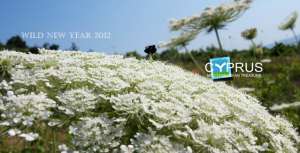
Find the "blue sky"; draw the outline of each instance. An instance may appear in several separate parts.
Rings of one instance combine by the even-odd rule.
[[[135,0],[90,0],[86,1],[80,0],[51,0],[47,1],[27,0],[25,1],[19,0],[2,1],[0,13],[1,22],[0,35],[0,41],[4,42],[10,37],[17,34],[22,35],[23,32],[111,32],[111,39],[81,39],[73,40],[68,37],[61,40],[45,39],[25,39],[31,45],[41,45],[45,42],[56,43],[60,45],[63,50],[70,47],[71,42],[75,42],[82,50],[87,50],[91,49],[98,51],[109,53],[123,53],[129,51],[135,50],[139,52],[143,52],[144,46],[150,44],[156,44],[161,41],[165,41],[176,35],[168,30],[168,23],[171,18],[180,18],[198,13],[208,6],[216,6],[231,0]],[[240,36],[240,32],[247,28],[253,27],[257,27],[259,31],[256,41],[258,43],[269,44],[273,42],[287,38],[292,37],[291,32],[283,32],[278,30],[278,25],[293,11],[298,11],[300,14],[300,4],[299,0],[255,0],[251,9],[244,14],[239,20],[227,26],[226,29],[220,32],[225,49],[241,48],[245,48],[249,47],[249,42],[243,40]],[[201,33],[196,40],[192,42],[189,48],[192,49],[209,46],[216,44],[216,39],[214,34]],[[300,34],[300,20],[299,19],[295,31]]]

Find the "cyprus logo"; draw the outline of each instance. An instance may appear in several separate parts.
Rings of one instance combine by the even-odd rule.
[[[230,57],[222,57],[220,58],[214,58],[210,59],[211,74],[211,78],[214,80],[228,79],[232,78],[232,74],[230,64]]]

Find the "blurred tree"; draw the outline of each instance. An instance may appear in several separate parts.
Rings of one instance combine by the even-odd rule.
[[[275,43],[275,45],[271,50],[271,55],[274,56],[289,55],[290,55],[296,52],[296,48],[295,47],[290,45],[286,45],[282,43]]]
[[[286,21],[282,23],[279,27],[279,29],[284,31],[289,30],[291,30],[294,36],[297,43],[299,43],[299,42],[298,38],[294,29],[295,27],[296,22],[298,17],[298,14],[295,10],[287,19]]]
[[[132,52],[127,52],[125,55],[125,57],[135,57],[137,59],[141,59],[142,57],[140,54],[135,51],[130,51]]]
[[[59,45],[55,44],[51,44],[51,45],[48,43],[44,43],[43,46],[43,48],[51,50],[58,50],[59,49]]]
[[[9,39],[8,40],[6,44],[6,47],[9,49],[26,49],[27,47],[26,42],[19,36],[14,36]]]
[[[75,42],[72,42],[70,49],[72,51],[78,51],[79,49],[79,48],[76,44]]]
[[[39,50],[38,47],[34,46],[35,47],[30,47],[29,49],[29,53],[35,54],[39,54]]]
[[[59,49],[59,45],[55,44],[53,44],[49,46],[49,49],[52,50],[58,50]]]
[[[94,50],[92,49],[90,49],[86,52],[94,52]]]
[[[0,50],[3,50],[5,47],[5,45],[0,42]]]
[[[164,60],[169,61],[173,63],[177,61],[178,59],[179,61],[180,56],[179,58],[180,54],[177,49],[173,48],[169,48],[171,49],[166,50],[162,52],[161,51],[160,58],[162,60]]]
[[[50,44],[46,42],[46,43],[43,44],[43,48],[45,49],[49,49]]]

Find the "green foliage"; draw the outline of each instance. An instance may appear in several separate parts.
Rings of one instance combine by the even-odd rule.
[[[282,43],[275,43],[275,46],[272,48],[270,53],[271,55],[272,56],[291,55],[295,54],[297,51],[297,47],[293,45],[286,45]]]
[[[73,42],[71,44],[70,51],[78,51],[79,49],[79,47],[75,44],[77,43]]]
[[[19,36],[14,36],[10,38],[9,38],[6,43],[5,45],[1,43],[0,44],[0,50],[8,49],[11,50],[15,50],[19,52],[29,53],[34,54],[39,54],[39,47],[35,46],[31,47],[27,46],[26,42]],[[55,44],[44,43],[42,47],[46,49],[53,50],[57,50],[59,49],[59,45]],[[71,49],[74,50],[78,50],[78,48],[75,43],[72,43]]]
[[[5,49],[5,45],[0,42],[0,51]]]
[[[289,76],[291,80],[295,82],[296,85],[300,86],[300,59],[298,58],[299,59],[295,59],[291,65],[290,64]]]
[[[58,50],[59,49],[59,45],[55,44],[51,44],[51,45],[48,43],[44,43],[42,47],[46,49],[53,50]]]
[[[276,76],[270,76],[264,77],[260,80],[255,83],[257,83],[255,87],[257,89],[254,94],[263,102],[263,105],[269,107],[275,104],[279,104],[287,102],[292,102],[296,100],[295,96],[296,92],[296,88],[297,88],[289,78],[288,78],[286,73],[280,73]]]
[[[19,36],[17,35],[18,36],[14,36],[8,39],[5,45],[1,43],[0,44],[0,50],[8,49],[11,50],[15,50],[19,52],[29,53],[34,54],[39,54],[39,47],[35,46],[31,47],[27,46],[26,42]],[[55,44],[44,43],[42,47],[46,49],[53,50],[57,50],[59,49],[59,45]],[[72,46],[73,48],[71,49],[78,49],[78,47],[74,44]]]
[[[33,47],[29,48],[28,52],[29,50],[29,53],[35,54],[39,54],[39,49],[36,47]]]
[[[167,60],[173,62],[177,61],[178,59],[179,57],[180,59],[179,55],[178,50],[174,48],[172,48],[170,49],[165,51],[160,54],[160,59],[163,60]]]
[[[48,48],[51,50],[58,50],[59,49],[59,45],[55,44],[53,44]]]
[[[19,36],[14,36],[9,39],[8,40],[6,44],[6,47],[9,49],[26,49],[27,47],[26,42]]]
[[[0,60],[0,81],[5,79],[9,79],[11,77],[10,72],[10,71],[12,67],[12,66],[9,60]]]
[[[130,52],[127,52],[125,55],[125,57],[134,57],[138,59],[141,59],[142,57],[138,52],[134,51]]]

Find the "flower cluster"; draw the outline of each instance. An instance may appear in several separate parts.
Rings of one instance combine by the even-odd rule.
[[[255,28],[251,28],[249,29],[248,29],[242,32],[241,35],[244,39],[249,40],[250,40],[254,39],[257,35],[257,29]]]
[[[206,78],[183,70],[175,66],[156,61],[139,60],[120,56],[66,51],[56,51],[40,50],[41,54],[27,54],[10,51],[0,51],[0,61],[7,60],[10,65],[8,79],[1,79],[0,86],[0,128],[6,128],[5,134],[9,137],[18,136],[29,142],[43,140],[45,135],[41,132],[47,128],[64,131],[61,137],[66,137],[68,141],[53,143],[62,153],[77,152],[89,153],[94,152],[114,152],[131,153],[135,152],[148,153],[175,153],[210,152],[214,153],[223,152],[285,152],[294,153],[298,152],[299,138],[291,124],[279,116],[275,117],[269,114],[265,107],[261,106],[257,100],[236,89],[220,82],[214,82]]]
[[[214,8],[210,7],[206,8],[201,14],[197,14],[192,16],[177,20],[173,18],[170,22],[170,29],[174,31],[180,30],[181,29],[188,30],[194,29],[192,30],[197,30],[208,29],[208,31],[212,31],[213,29],[211,28],[222,28],[227,23],[233,22],[234,21],[243,13],[250,7],[251,1],[252,0],[239,0],[228,4],[224,4]]]
[[[57,97],[60,101],[63,104],[57,108],[63,110],[66,114],[70,115],[74,115],[77,111],[78,113],[82,112],[85,112],[90,109],[95,109],[95,106],[97,102],[97,98],[92,92],[92,91],[85,89],[77,89],[73,90],[69,90],[62,93],[58,96]]]
[[[5,96],[2,98],[4,107],[5,108],[1,114],[2,119],[3,117],[2,123],[8,123],[8,125],[16,125],[21,124],[24,126],[31,126],[34,122],[36,120],[47,120],[53,113],[49,110],[52,108],[56,107],[56,102],[50,99],[44,94],[35,94],[31,93],[27,95],[12,95],[14,94],[8,92],[8,96],[7,97]]]
[[[94,118],[88,117],[80,119],[82,120],[78,124],[70,126],[70,128],[69,133],[74,136],[73,141],[75,146],[82,152],[111,152],[115,150],[118,150],[121,142],[121,139],[124,134],[124,119],[111,119],[106,116],[108,115],[102,115],[102,116]]]
[[[294,12],[287,18],[285,22],[282,23],[279,27],[279,29],[283,30],[294,29],[298,16],[298,14],[296,11]]]
[[[198,32],[194,31],[196,32],[190,32],[182,33],[180,36],[172,38],[171,40],[167,42],[163,42],[159,44],[159,47],[164,48],[171,48],[179,46],[184,47],[186,47],[190,41],[194,40],[198,33]]]

